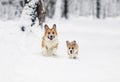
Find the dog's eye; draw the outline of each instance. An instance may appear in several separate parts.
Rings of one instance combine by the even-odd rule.
[[[54,32],[51,33],[54,34]]]
[[[74,49],[74,47],[71,48]]]
[[[50,34],[50,32],[47,33]]]
[[[70,50],[70,47],[69,48]]]

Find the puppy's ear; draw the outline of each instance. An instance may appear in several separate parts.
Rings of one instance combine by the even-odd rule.
[[[53,29],[56,29],[56,24],[53,24]]]
[[[68,45],[70,43],[67,39],[66,44]]]
[[[72,41],[75,43],[76,43],[76,40]]]
[[[47,24],[45,24],[44,27],[45,30],[48,30],[49,28]]]
[[[76,40],[74,40],[73,42],[74,46],[76,44]]]

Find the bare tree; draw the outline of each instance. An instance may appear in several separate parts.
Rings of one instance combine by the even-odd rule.
[[[96,3],[96,17],[99,18],[100,18],[100,17],[101,11],[100,13],[101,9],[101,5],[100,1],[102,0],[97,0]]]
[[[67,20],[68,16],[68,0],[63,0],[64,4],[63,10],[62,17],[65,17]]]
[[[40,26],[42,26],[44,21],[45,21],[45,14],[46,14],[44,6],[43,0],[39,0],[38,4],[37,5],[37,11],[39,23]]]

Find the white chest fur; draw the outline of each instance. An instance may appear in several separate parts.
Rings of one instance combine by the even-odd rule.
[[[44,43],[45,47],[43,48],[42,49],[42,53],[47,56],[56,55],[57,53],[56,49],[57,51],[57,49],[53,47],[57,44],[58,44],[58,39],[52,40],[47,40],[49,39],[45,40],[45,45]]]
[[[49,39],[45,40],[45,46],[49,49],[56,45],[58,43],[58,39],[57,38],[54,40],[47,40]]]

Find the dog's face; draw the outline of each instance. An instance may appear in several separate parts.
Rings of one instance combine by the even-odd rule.
[[[77,44],[75,40],[71,42],[67,41],[66,42],[67,46],[67,50],[69,54],[74,54],[74,53],[77,48]]]
[[[47,24],[44,26],[45,30],[45,38],[46,38],[51,41],[55,39],[57,36],[56,25],[54,24],[52,28],[49,28]]]

